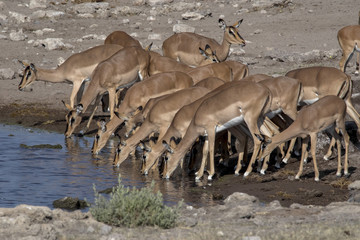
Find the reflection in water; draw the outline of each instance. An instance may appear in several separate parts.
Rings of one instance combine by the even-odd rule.
[[[52,202],[65,196],[76,197],[80,199],[86,199],[90,202],[94,202],[93,183],[98,190],[103,190],[117,185],[118,175],[121,174],[123,184],[127,186],[133,186],[138,188],[150,185],[153,180],[155,181],[155,189],[162,192],[165,202],[170,205],[175,204],[182,199],[187,203],[197,207],[205,205],[211,205],[215,204],[210,195],[199,190],[200,188],[195,186],[194,177],[189,177],[184,174],[169,180],[160,179],[158,171],[150,172],[148,176],[140,175],[141,163],[140,158],[131,157],[122,164],[120,168],[114,168],[112,164],[118,142],[116,138],[111,139],[98,156],[92,156],[91,149],[94,138],[86,137],[80,137],[65,138],[63,134],[51,133],[44,131],[26,129],[19,126],[0,125],[0,207],[13,207],[20,204],[43,205],[52,208]],[[63,149],[26,149],[19,146],[25,144],[30,146],[40,144],[61,144]]]

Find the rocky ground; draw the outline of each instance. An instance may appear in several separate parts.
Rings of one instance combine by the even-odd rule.
[[[162,42],[174,32],[183,29],[211,37],[221,42],[222,31],[217,25],[218,18],[223,18],[230,25],[243,18],[244,20],[238,31],[247,42],[246,47],[232,46],[230,59],[248,63],[250,74],[259,73],[282,75],[291,69],[314,65],[338,67],[341,54],[336,37],[337,31],[344,26],[357,24],[359,16],[358,0],[331,0],[320,2],[305,0],[232,0],[202,1],[184,0],[111,0],[94,2],[77,0],[16,0],[12,1],[0,1],[0,44],[1,48],[0,65],[0,122],[34,127],[61,132],[65,130],[65,109],[61,100],[69,101],[71,86],[65,83],[56,84],[40,82],[34,83],[24,93],[17,90],[22,68],[17,60],[23,60],[44,68],[53,68],[73,54],[102,43],[106,36],[116,30],[125,31],[140,41],[144,47],[153,42],[153,50],[160,53]],[[319,161],[322,181],[314,183],[311,164],[307,164],[302,181],[294,181],[293,176],[298,166],[297,158],[291,159],[290,163],[279,171],[270,168],[269,172],[264,178],[253,173],[249,179],[235,178],[225,171],[213,184],[199,191],[210,192],[214,198],[225,198],[223,205],[196,209],[184,206],[178,228],[168,230],[150,228],[132,229],[113,228],[97,222],[87,213],[76,212],[70,213],[60,210],[52,210],[42,207],[22,206],[12,209],[0,209],[0,235],[5,239],[136,239],[147,237],[165,239],[306,239],[312,238],[337,239],[358,239],[360,235],[359,228],[359,196],[356,190],[348,190],[348,185],[359,179],[360,173],[358,169],[360,163],[358,149],[352,143],[350,158],[350,179],[335,178],[336,161]],[[358,95],[360,77],[352,74],[355,65],[352,61],[348,71],[354,81],[354,107],[360,111]],[[319,146],[327,146],[327,139],[322,136]],[[350,134],[355,131],[349,118],[348,127]],[[352,133],[353,143],[357,143],[357,135]],[[319,156],[324,152],[320,147]]]

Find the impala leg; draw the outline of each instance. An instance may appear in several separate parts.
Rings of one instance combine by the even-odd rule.
[[[265,171],[267,170],[270,157],[270,153],[269,155],[265,157],[263,163],[261,171],[260,169],[260,174],[265,175]]]
[[[302,148],[300,164],[298,172],[295,177],[295,179],[300,179],[300,177],[303,171],[303,167],[305,160],[304,160],[306,152],[307,152],[307,148],[309,139],[307,136],[306,138],[302,140]]]
[[[203,145],[202,158],[200,169],[195,173],[196,177],[197,180],[202,178],[204,171],[206,163],[208,157],[209,149],[209,142],[208,137],[205,137],[205,140]]]
[[[74,81],[73,84],[72,93],[71,91],[70,100],[70,107],[73,108],[74,108],[75,104],[75,99],[77,95],[82,84],[82,82],[76,81]]]
[[[291,139],[287,152],[285,156],[282,161],[283,163],[287,163],[291,156],[291,154],[294,148],[296,140],[296,138],[292,138],[294,139]]]
[[[336,176],[340,177],[341,175],[342,166],[341,163],[341,144],[340,139],[336,139],[337,148],[338,154],[338,160],[337,171]]]
[[[246,177],[252,172],[253,166],[258,155],[261,143],[254,135],[253,137],[254,147],[252,156],[247,169],[245,173],[244,172],[244,177]]]
[[[324,155],[323,159],[325,160],[329,160],[332,154],[333,147],[335,146],[335,142],[336,140],[333,136],[331,139],[327,153]]]
[[[319,181],[319,172],[317,164],[316,155],[316,147],[317,139],[317,135],[316,133],[312,133],[310,134],[311,144],[311,153],[313,160],[314,169],[315,177],[315,181]]]
[[[97,95],[94,105],[92,107],[92,112],[88,120],[86,127],[83,131],[84,132],[86,132],[89,128],[92,120],[94,116],[99,104],[101,100],[101,96],[103,95],[100,94],[98,95]]]
[[[114,89],[108,89],[109,97],[109,103],[110,115],[110,119],[112,119],[114,117],[115,113],[114,113],[116,98],[116,90]]]
[[[208,180],[212,180],[213,177],[215,173],[215,161],[214,157],[215,153],[215,129],[212,129],[214,130],[208,132],[208,138],[209,158],[210,168],[209,173]]]
[[[350,138],[347,132],[346,131],[344,119],[340,119],[342,120],[338,123],[339,128],[341,131],[344,139],[345,147],[345,151],[344,168],[344,174],[345,176],[349,176],[348,167],[348,158],[349,140]]]

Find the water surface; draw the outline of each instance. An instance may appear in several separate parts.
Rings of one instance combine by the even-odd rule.
[[[116,186],[121,173],[122,183],[126,186],[138,188],[151,185],[151,180],[155,180],[155,188],[162,192],[166,204],[172,205],[183,199],[186,203],[196,206],[210,205],[215,204],[210,196],[204,193],[195,185],[193,177],[184,176],[169,180],[161,179],[155,171],[148,176],[140,175],[140,161],[136,159],[128,159],[118,169],[112,166],[114,147],[117,143],[115,138],[110,140],[98,157],[94,158],[91,153],[93,138],[87,137],[74,137],[67,139],[61,134],[26,128],[19,126],[0,125],[0,207],[13,207],[20,204],[39,205],[52,207],[53,201],[67,196],[86,199],[93,204],[94,200],[93,183],[99,191]],[[30,146],[41,144],[61,145],[63,149],[27,149],[20,146],[21,143]]]

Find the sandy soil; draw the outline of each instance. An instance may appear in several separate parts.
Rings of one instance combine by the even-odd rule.
[[[337,31],[344,26],[358,23],[358,0],[333,0],[318,2],[307,0],[284,1],[280,4],[254,7],[255,3],[260,1],[197,1],[201,5],[189,11],[207,13],[207,17],[197,21],[183,20],[181,16],[184,12],[170,11],[157,15],[150,10],[158,10],[160,6],[153,7],[141,3],[137,6],[133,6],[132,1],[121,1],[109,0],[111,8],[118,6],[130,6],[140,10],[142,14],[126,16],[113,14],[109,17],[101,17],[81,18],[70,10],[75,4],[65,0],[60,4],[53,4],[57,1],[47,1],[47,10],[65,11],[65,16],[54,19],[39,19],[23,23],[19,23],[10,18],[1,22],[2,35],[9,36],[9,32],[22,30],[27,36],[26,41],[12,41],[8,38],[0,40],[1,47],[0,68],[5,69],[9,68],[16,72],[14,78],[0,80],[0,122],[8,124],[17,124],[60,132],[65,132],[65,116],[67,112],[60,100],[69,101],[71,86],[65,83],[52,84],[52,83],[37,82],[28,87],[27,91],[20,92],[17,88],[22,68],[17,59],[24,60],[45,68],[52,68],[56,66],[59,58],[67,58],[73,54],[103,43],[100,39],[87,39],[82,37],[90,34],[107,35],[113,31],[120,30],[137,34],[137,39],[145,46],[153,42],[153,50],[160,52],[162,41],[173,34],[172,27],[178,21],[194,27],[197,33],[208,36],[221,41],[222,31],[217,25],[218,18],[222,17],[231,25],[241,18],[245,19],[240,28],[240,33],[247,42],[246,47],[233,46],[230,59],[249,64],[250,74],[261,73],[281,75],[292,69],[313,65],[338,67],[341,54],[336,37]],[[294,202],[303,204],[326,205],[331,202],[348,200],[349,194],[346,185],[360,177],[359,167],[359,151],[352,145],[349,159],[351,176],[347,179],[339,179],[335,177],[336,161],[319,160],[321,181],[317,183],[313,181],[312,163],[306,165],[302,179],[298,182],[292,179],[298,168],[298,158],[292,158],[288,164],[279,170],[270,168],[265,177],[254,173],[248,178],[234,177],[231,170],[218,168],[218,178],[207,188],[199,188],[199,191],[210,191],[214,198],[222,199],[234,192],[244,192],[256,196],[262,201],[268,202],[278,199],[282,205],[287,206]],[[65,43],[73,45],[74,49],[66,49],[49,51],[42,47],[35,47],[27,41],[51,37],[61,37]],[[4,1],[0,8],[0,14],[8,16],[10,11],[30,15],[34,10],[26,6],[29,2],[24,0]],[[354,93],[358,93],[358,81],[360,77],[353,74],[354,63],[347,69],[354,81]],[[40,37],[35,35],[33,31],[51,27],[54,31]],[[161,34],[161,40],[148,39],[149,34]],[[353,98],[355,108],[360,110],[359,99]],[[104,118],[103,114],[99,111],[96,118]],[[93,124],[89,133],[93,133],[96,128]],[[351,121],[349,121],[349,131],[353,131]],[[146,19],[153,14],[155,20]],[[320,148],[319,157],[324,153]],[[181,1],[175,1],[171,4],[177,4]],[[190,3],[194,1],[184,1]]]

